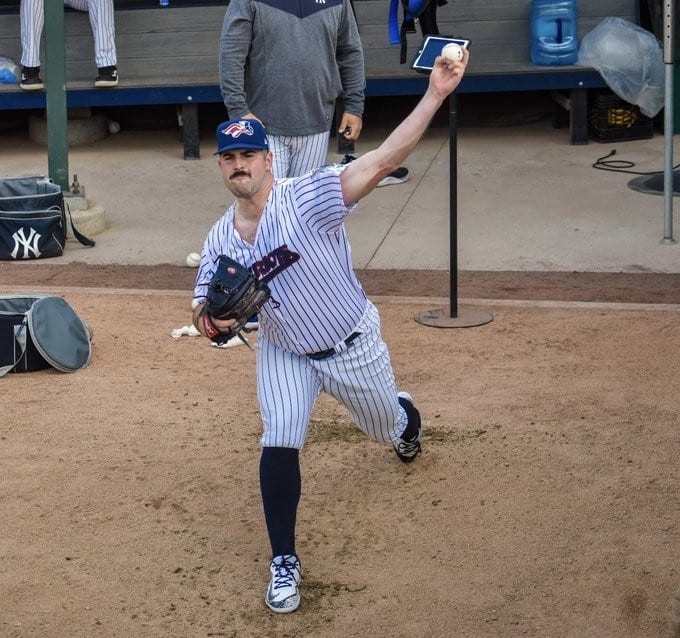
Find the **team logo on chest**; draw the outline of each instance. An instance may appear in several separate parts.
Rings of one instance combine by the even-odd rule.
[[[300,259],[300,255],[296,252],[292,251],[285,244],[270,252],[261,259],[253,263],[251,267],[252,272],[260,279],[264,278],[268,281]]]

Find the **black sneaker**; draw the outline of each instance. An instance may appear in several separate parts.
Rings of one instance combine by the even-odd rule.
[[[408,180],[409,176],[409,170],[405,167],[401,166],[378,182],[377,187],[380,187],[389,185],[402,183]]]
[[[377,187],[381,187],[389,185],[402,183],[408,180],[409,176],[409,170],[405,167],[401,166],[378,182]],[[340,163],[344,165],[348,164],[356,159],[356,157],[347,153]]]
[[[95,87],[113,87],[118,85],[118,73],[117,68],[114,64],[113,66],[101,67],[98,68],[98,74],[95,83]]]
[[[417,426],[417,433],[414,438],[410,440],[400,439],[394,443],[395,452],[400,460],[405,463],[412,462],[421,451],[421,446],[422,430],[420,416],[418,411],[413,404],[412,396],[405,392],[398,392],[399,404],[406,410],[408,416],[409,424],[414,420]]]
[[[22,67],[20,86],[23,89],[29,91],[44,89],[44,85],[40,75],[40,67],[26,67]]]

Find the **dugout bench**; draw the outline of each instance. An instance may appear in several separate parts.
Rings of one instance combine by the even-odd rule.
[[[93,83],[95,72],[92,35],[87,14],[66,9],[64,23],[66,52],[67,104],[69,108],[150,105],[176,105],[182,130],[185,160],[199,158],[199,134],[198,105],[204,103],[221,103],[218,75],[219,39],[227,0],[170,0],[169,7],[161,7],[156,0],[114,0],[116,11],[116,39],[120,79],[117,88],[95,90]],[[473,53],[466,75],[458,89],[458,93],[489,93],[537,91],[552,91],[558,108],[568,111],[571,144],[587,143],[587,90],[607,86],[595,69],[573,66],[537,67],[530,62],[530,0],[450,0],[437,10],[437,21],[441,35],[470,38]],[[426,89],[427,77],[411,70],[409,64],[399,64],[400,48],[389,44],[388,31],[389,0],[354,0],[353,4],[364,48],[367,96],[391,96],[420,95]],[[607,16],[621,17],[637,24],[640,19],[639,0],[579,0],[579,39]],[[21,52],[18,0],[0,0],[0,54],[19,63]],[[0,84],[0,109],[45,109],[45,92],[24,92],[16,84]],[[408,35],[408,60],[414,56],[422,37],[420,32]]]

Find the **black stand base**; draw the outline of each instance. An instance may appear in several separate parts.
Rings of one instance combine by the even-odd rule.
[[[421,324],[433,327],[446,328],[459,328],[480,326],[488,323],[493,320],[493,316],[487,312],[471,309],[459,309],[456,317],[451,317],[442,309],[433,309],[414,316],[415,321]]]
[[[652,175],[643,175],[629,180],[628,187],[633,190],[646,194],[661,195],[665,195],[665,190],[664,186],[665,176],[663,172],[659,172]],[[672,187],[673,191],[672,196],[675,197],[680,196],[680,171],[674,170],[672,177]]]

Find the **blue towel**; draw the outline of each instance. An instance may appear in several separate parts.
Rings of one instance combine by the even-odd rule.
[[[17,84],[17,79],[12,72],[8,69],[0,69],[0,83],[5,84]]]
[[[0,57],[0,84],[18,84],[18,76],[19,70],[16,64],[11,59],[1,56]]]

